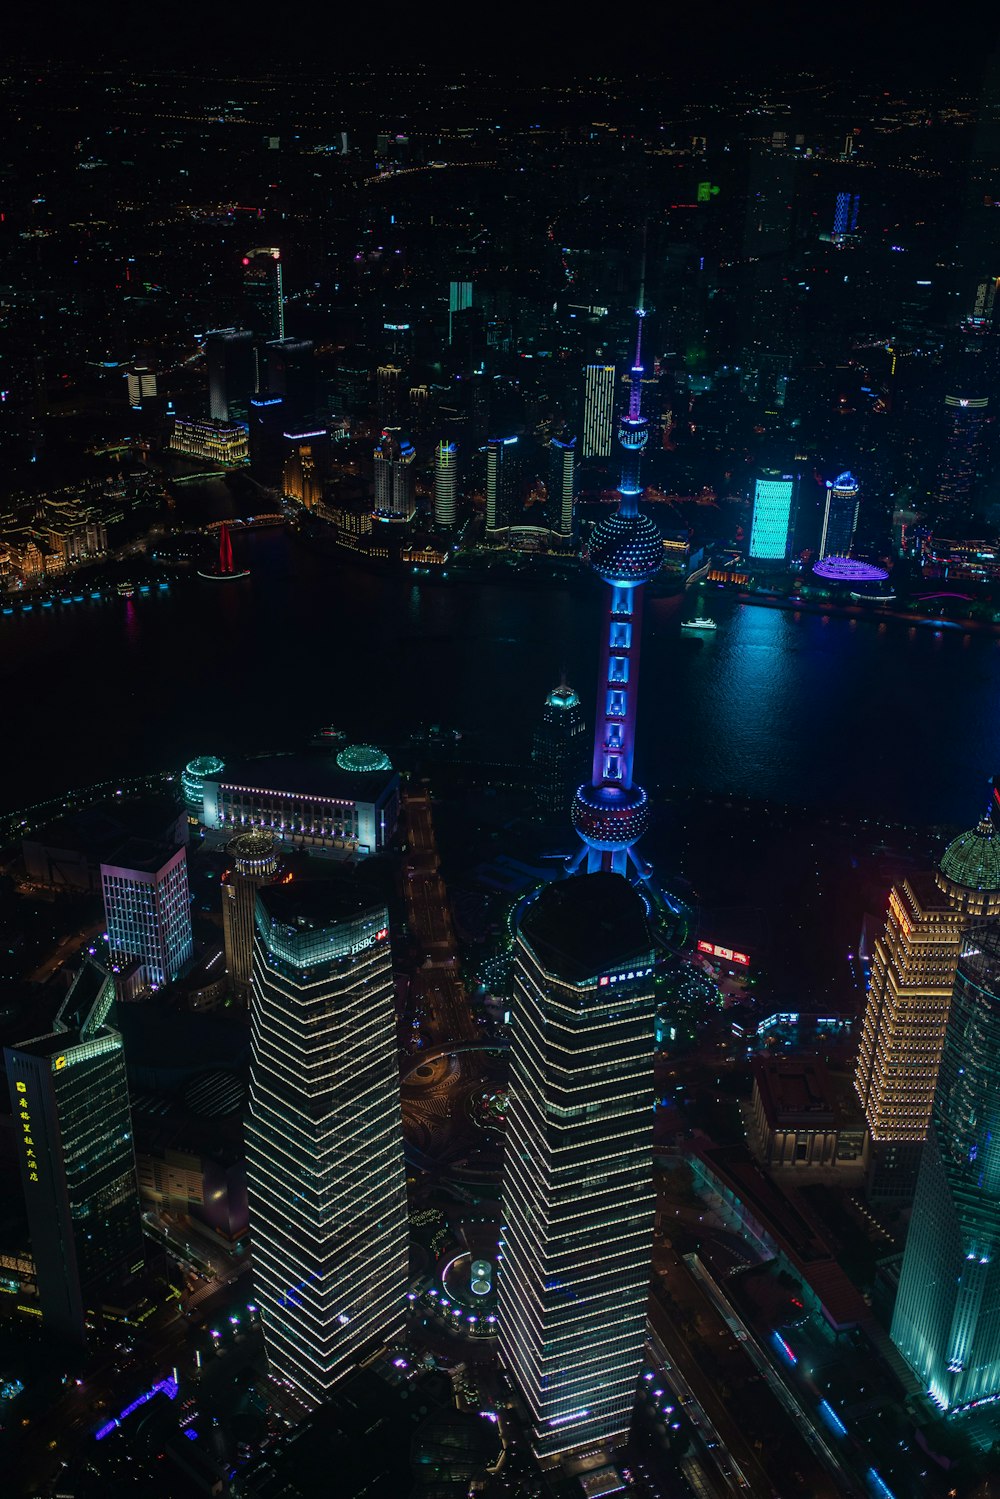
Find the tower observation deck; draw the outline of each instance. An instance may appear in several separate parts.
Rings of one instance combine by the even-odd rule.
[[[648,422],[641,412],[641,343],[644,312],[640,304],[635,357],[630,376],[629,407],[618,423],[617,437],[621,458],[620,501],[616,512],[596,525],[589,541],[589,565],[606,583],[597,691],[592,781],[577,788],[572,807],[572,821],[584,845],[570,865],[576,871],[586,857],[586,872],[610,871],[626,875],[630,863],[642,879],[649,873],[633,849],[649,824],[647,792],[633,780],[633,767],[644,585],[658,573],[662,559],[662,541],[656,525],[638,512],[638,497],[641,492],[641,461],[648,439]]]

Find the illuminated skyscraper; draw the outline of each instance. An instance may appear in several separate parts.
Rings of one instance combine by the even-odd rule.
[[[278,870],[275,837],[266,829],[253,829],[240,834],[229,843],[226,851],[233,864],[221,883],[225,962],[231,988],[237,1001],[245,1006],[249,1004],[252,973],[253,943],[257,892],[263,886],[272,882]]]
[[[938,1404],[949,1411],[1000,1397],[1000,1087],[1000,928],[995,923],[969,931],[960,957],[934,1101],[932,1123],[922,1159],[891,1329],[891,1337]]]
[[[988,395],[968,393],[945,396],[945,449],[938,482],[938,493],[941,507],[950,518],[961,518],[971,512],[989,400]]]
[[[209,415],[214,420],[224,422],[247,422],[250,398],[255,393],[257,367],[253,333],[248,330],[228,328],[208,331],[205,341],[209,388]]]
[[[656,525],[638,512],[638,497],[641,492],[641,460],[648,438],[648,422],[641,412],[641,336],[643,312],[640,300],[636,355],[631,372],[629,407],[617,426],[621,455],[620,500],[617,512],[597,523],[589,539],[589,564],[606,584],[596,704],[592,782],[578,787],[570,814],[583,845],[572,867],[577,868],[585,857],[589,874],[602,870],[625,874],[630,862],[642,877],[647,873],[633,849],[648,825],[649,811],[645,790],[633,781],[633,771],[644,584],[658,573],[663,557],[662,539]]]
[[[392,970],[387,911],[381,901],[361,892],[355,872],[343,879],[266,886],[258,892],[251,1011],[251,1077],[246,1149],[255,1294],[261,1309],[265,1346],[272,1374],[291,1382],[305,1401],[318,1404],[358,1360],[401,1328],[409,1259]]]
[[[395,428],[400,420],[403,395],[403,369],[395,364],[386,364],[378,367],[376,371],[376,418],[382,428]]]
[[[191,915],[185,846],[174,849],[133,838],[115,853],[115,864],[100,864],[110,958],[117,969],[136,961],[141,964],[143,982],[154,988],[176,980],[193,954]]]
[[[244,306],[247,325],[259,340],[283,339],[285,335],[282,262],[280,250],[276,247],[259,247],[248,250],[242,259]]]
[[[508,530],[515,518],[521,475],[517,436],[503,438],[491,438],[486,445],[486,538]]]
[[[535,767],[533,782],[538,801],[548,811],[565,813],[570,807],[575,790],[587,769],[588,751],[587,733],[580,699],[577,693],[563,681],[546,696],[541,721],[533,736],[532,760]]]
[[[621,1439],[629,1429],[644,1345],[654,1212],[651,1172],[651,1124],[653,1096],[654,945],[641,896],[618,874],[580,875],[548,885],[523,913],[516,941],[514,1016],[499,1269],[499,1335],[501,1355],[528,1410],[536,1452],[543,1456]]]
[[[848,470],[828,485],[819,553],[820,559],[830,556],[849,557],[857,524],[860,499],[860,485]]]
[[[85,1315],[143,1267],[143,1243],[129,1099],[121,1037],[106,1021],[115,995],[113,983],[103,969],[86,962],[66,997],[52,1033],[4,1050],[43,1325],[46,1331],[81,1343],[85,1337]]]
[[[584,367],[584,406],[581,457],[584,461],[593,458],[607,458],[611,456],[614,430],[614,419],[616,372],[615,365],[595,364]]]
[[[789,475],[769,474],[756,480],[752,515],[749,559],[758,561],[783,562],[787,559],[791,540],[793,515],[792,510],[795,485],[794,478]]]
[[[971,922],[1000,914],[1000,840],[989,817],[948,845],[936,876],[910,876],[891,889],[885,932],[875,941],[870,984],[862,1026],[855,1083],[870,1132],[868,1190],[871,1199],[906,1203],[912,1196],[923,1143],[927,1135],[961,941]]]
[[[449,284],[449,311],[448,340],[449,344],[453,341],[455,315],[463,312],[471,308],[473,303],[473,287],[471,282],[466,280],[452,280]]]
[[[374,513],[380,520],[395,521],[408,521],[415,512],[413,469],[415,453],[412,443],[402,434],[400,428],[385,428],[374,454]]]
[[[842,242],[845,237],[856,230],[860,202],[859,195],[846,191],[841,191],[836,195],[832,234],[832,239],[836,242]],[[848,137],[848,144],[852,139]]]
[[[454,527],[456,516],[457,452],[455,444],[443,439],[435,446],[433,484],[433,516],[435,525],[442,528]]]
[[[572,437],[565,441],[553,438],[549,444],[550,460],[548,485],[550,525],[564,541],[572,536],[576,438]]]

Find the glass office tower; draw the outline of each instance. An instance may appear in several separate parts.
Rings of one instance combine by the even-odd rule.
[[[960,957],[934,1102],[932,1125],[923,1154],[891,1331],[895,1343],[941,1407],[952,1411],[1000,1396],[1000,1088],[1000,927],[994,924],[970,931]]]
[[[258,893],[251,1003],[251,1075],[246,1147],[254,1280],[271,1372],[293,1384],[306,1402],[318,1404],[363,1355],[395,1333],[401,1325],[407,1285],[407,1222],[388,916],[383,903],[361,889],[356,871],[348,878],[263,887]]]
[[[106,1021],[115,995],[112,980],[104,970],[88,961],[78,975],[57,1018],[53,1032],[4,1050],[40,1306],[45,1330],[80,1343],[85,1340],[86,1314],[143,1268],[143,1245],[130,1107],[121,1037]]]
[[[770,475],[756,479],[752,514],[749,559],[759,561],[784,562],[788,555],[792,526],[792,511],[795,483],[791,475]]]
[[[629,1429],[644,1342],[654,1211],[651,1165],[653,1085],[654,947],[641,897],[621,874],[599,873],[552,883],[527,907],[518,927],[510,1095],[503,1189],[499,1282],[499,1335],[501,1355],[528,1409],[537,1454],[548,1457],[586,1444],[619,1442]]]
[[[174,849],[139,839],[130,839],[114,854],[115,863],[100,864],[108,942],[113,964],[117,970],[134,960],[141,964],[143,981],[153,988],[175,981],[194,954],[185,846]]]

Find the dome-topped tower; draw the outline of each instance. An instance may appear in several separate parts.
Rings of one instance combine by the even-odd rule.
[[[956,908],[976,917],[992,917],[1000,915],[1000,836],[990,816],[986,814],[974,828],[956,838],[947,846],[941,859],[937,879],[938,885]]]

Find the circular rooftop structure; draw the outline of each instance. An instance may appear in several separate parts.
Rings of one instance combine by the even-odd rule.
[[[827,556],[815,564],[812,569],[813,575],[830,582],[840,582],[854,585],[886,581],[889,575],[887,570],[857,559],[837,556]]]
[[[204,781],[219,775],[225,769],[223,760],[217,756],[206,755],[197,757],[187,764],[181,776],[181,784],[185,802],[191,810],[199,813],[203,810]]]
[[[389,757],[381,750],[369,744],[353,744],[347,746],[336,755],[336,763],[341,769],[354,773],[368,773],[376,771],[391,771],[393,767]]]
[[[948,880],[969,890],[982,891],[1000,891],[1000,840],[989,817],[984,817],[975,828],[954,839],[945,850],[940,862],[940,872]]]
[[[617,512],[599,521],[590,537],[588,555],[590,566],[607,582],[628,587],[646,583],[659,572],[663,558],[663,545],[659,530],[650,519],[640,514],[627,516]]]
[[[278,868],[275,836],[268,830],[260,828],[242,832],[232,839],[227,846],[227,852],[233,860],[237,872],[245,878],[260,879],[272,877]]]

